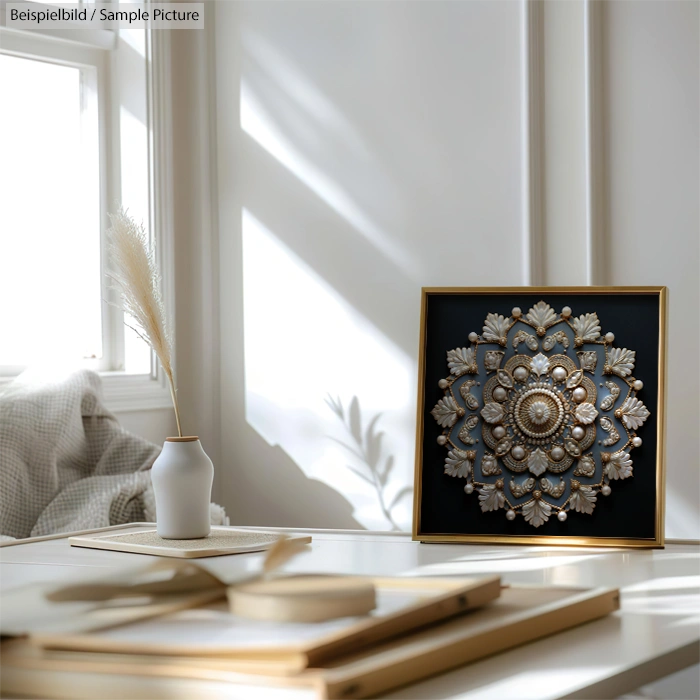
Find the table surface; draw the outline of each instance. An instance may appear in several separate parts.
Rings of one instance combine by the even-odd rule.
[[[287,564],[286,571],[384,575],[471,577],[491,574],[500,575],[505,583],[533,583],[551,585],[620,587],[622,593],[620,611],[610,616],[435,677],[386,696],[392,698],[449,698],[454,699],[509,698],[616,697],[700,661],[700,548],[695,545],[669,545],[663,550],[585,549],[548,546],[504,546],[424,544],[412,541],[409,534],[327,530],[277,530],[292,533],[312,534],[310,549]],[[0,592],[35,582],[68,580],[145,564],[152,556],[71,547],[65,537],[4,546],[0,550]],[[252,553],[201,559],[196,562],[223,577],[255,568],[263,555]]]

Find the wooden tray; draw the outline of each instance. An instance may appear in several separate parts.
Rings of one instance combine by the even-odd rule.
[[[210,537],[200,539],[184,540],[171,540],[160,538],[155,528],[129,533],[74,536],[67,538],[71,546],[93,548],[177,558],[197,558],[219,556],[268,550],[279,538],[280,534],[232,528],[212,527]],[[311,536],[294,536],[287,539],[301,543],[311,543]]]
[[[492,576],[479,579],[395,578],[370,578],[376,589],[378,606],[370,615],[307,623],[274,623],[238,617],[230,613],[224,601],[139,622],[129,620],[125,625],[107,627],[84,634],[63,629],[49,632],[33,632],[33,643],[47,648],[165,656],[225,658],[247,661],[269,673],[291,673],[384,641],[482,606],[496,599],[501,592],[500,578]]]
[[[270,675],[247,661],[234,658],[203,658],[47,650],[33,647],[22,640],[14,640],[2,649],[2,693],[9,696],[21,694],[50,698],[65,697],[107,700],[128,697],[134,700],[180,696],[208,700],[230,695],[239,697],[288,698],[291,689],[294,698],[366,698],[402,686],[610,614],[619,608],[619,591],[607,588],[589,589],[534,586],[514,586],[504,589],[498,601],[477,611],[392,640],[364,651],[288,677]]]

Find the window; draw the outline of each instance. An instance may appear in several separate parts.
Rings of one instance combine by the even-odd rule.
[[[99,153],[95,70],[91,68],[81,68],[0,53],[0,93],[4,105],[0,112],[0,131],[3,135],[3,155],[0,167],[0,190],[3,202],[0,211],[0,259],[7,261],[0,277],[0,297],[3,301],[5,337],[0,346],[0,365],[18,367],[43,361],[47,348],[67,359],[93,360],[92,365],[104,370],[102,310],[101,306]]]
[[[115,31],[88,29],[45,32],[0,28],[0,132],[3,144],[0,162],[0,259],[3,263],[0,275],[0,377],[14,376],[28,366],[54,364],[86,367],[107,373],[132,375],[127,385],[136,386],[133,375],[139,375],[153,385],[158,373],[149,348],[124,325],[122,313],[107,302],[113,296],[103,272],[108,265],[105,237],[109,213],[120,202],[154,234],[152,159],[153,128],[148,97],[149,38],[144,30]],[[4,2],[0,2],[0,13],[5,14]]]

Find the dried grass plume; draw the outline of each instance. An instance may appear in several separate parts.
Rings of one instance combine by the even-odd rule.
[[[178,403],[172,365],[172,340],[168,330],[160,287],[161,280],[147,235],[142,225],[137,225],[124,209],[120,208],[117,214],[110,215],[111,226],[108,230],[108,244],[110,256],[110,268],[107,273],[120,297],[120,307],[135,320],[136,327],[131,326],[125,321],[155,352],[168,379],[177,423],[178,435],[182,436]]]

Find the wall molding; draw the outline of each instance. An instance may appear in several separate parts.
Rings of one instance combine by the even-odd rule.
[[[604,221],[605,173],[603,155],[603,104],[602,39],[603,3],[599,0],[583,0],[584,59],[585,78],[584,82],[585,98],[585,191],[586,233],[586,283],[590,285],[603,285],[607,283],[607,273],[605,265],[604,234]]]
[[[214,492],[220,492],[220,419],[220,368],[219,239],[216,201],[216,109],[214,49],[215,8],[212,4],[205,16],[204,30],[170,32],[170,55],[172,76],[171,93],[173,156],[172,172],[173,194],[172,226],[175,243],[174,276],[177,280],[177,369],[183,421],[198,435],[215,465]]]
[[[528,286],[544,285],[544,167],[543,106],[544,72],[543,29],[544,17],[544,0],[521,0],[521,139],[522,177],[522,284]]]

